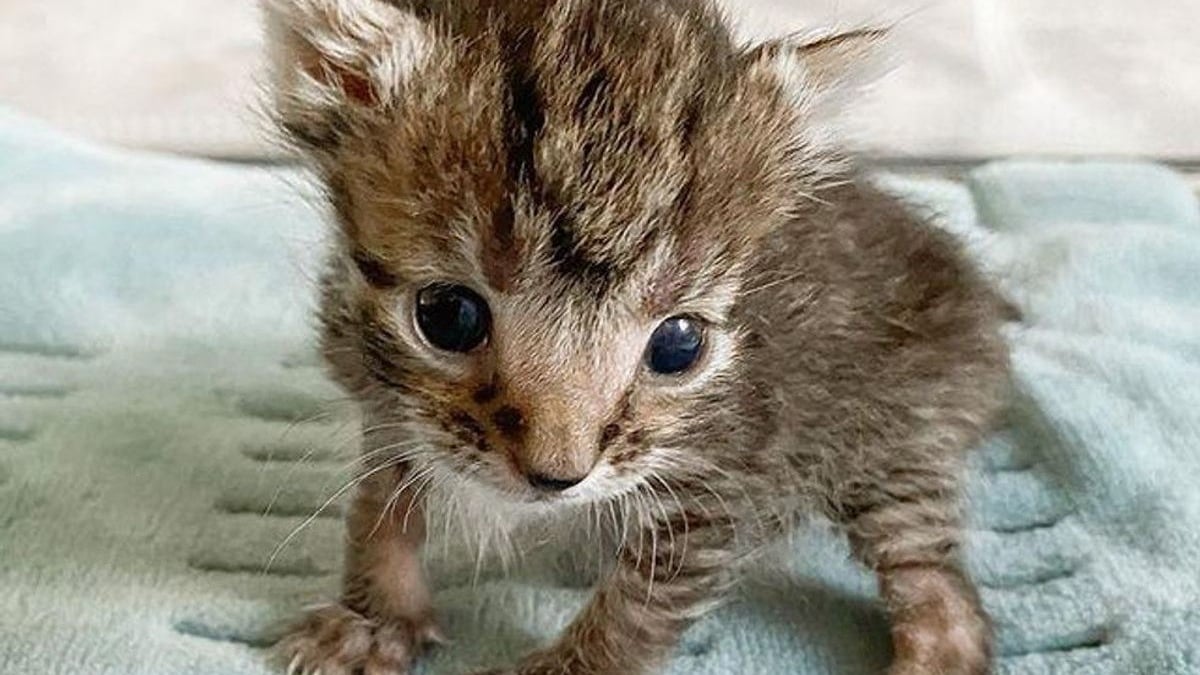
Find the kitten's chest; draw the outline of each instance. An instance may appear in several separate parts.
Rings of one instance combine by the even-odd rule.
[[[499,506],[480,495],[443,494],[430,495],[430,514],[425,555],[434,585],[439,587],[483,583],[493,579],[524,580],[541,584],[549,581],[565,587],[590,588],[615,559],[621,537],[631,527],[616,510],[600,505],[574,505],[558,510],[530,511]]]

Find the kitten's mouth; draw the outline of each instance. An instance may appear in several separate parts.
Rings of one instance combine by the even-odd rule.
[[[572,476],[551,474],[521,467],[514,461],[504,461],[478,462],[464,465],[453,462],[440,463],[445,471],[456,476],[465,487],[482,491],[490,497],[512,505],[526,505],[552,508],[607,499],[622,487],[615,481],[610,469],[601,458],[583,474]]]
[[[505,471],[503,476],[487,476],[477,475],[470,478],[471,482],[483,486],[489,491],[511,503],[552,507],[586,501],[593,492],[589,487],[590,474],[574,480],[560,479],[551,479],[541,476],[531,478],[526,472]]]
[[[525,481],[514,495],[515,498],[523,502],[542,505],[554,505],[582,501],[582,490],[575,488],[584,481],[577,481],[566,487],[546,487],[537,485],[532,482]]]

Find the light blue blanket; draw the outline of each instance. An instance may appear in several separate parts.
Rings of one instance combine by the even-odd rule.
[[[280,619],[335,590],[340,524],[324,513],[279,551],[268,575],[260,571],[281,542],[352,475],[354,417],[309,356],[309,281],[323,234],[314,191],[297,172],[125,154],[86,146],[0,112],[0,674],[249,675],[268,672],[261,658]],[[970,563],[999,631],[999,673],[1199,673],[1200,662],[1200,213],[1188,187],[1168,170],[1140,164],[998,163],[973,172],[964,184],[887,175],[880,178],[961,235],[1024,311],[1024,323],[1010,328],[1019,392],[1006,429],[981,448],[974,477]],[[762,569],[732,603],[687,632],[670,673],[874,673],[889,659],[886,630],[870,578],[847,561],[845,543],[823,530],[798,536],[783,565]],[[552,554],[504,577],[487,568],[475,580],[472,559],[448,542],[434,550],[439,609],[454,643],[431,654],[424,671],[443,674],[510,658],[556,633],[588,593]]]

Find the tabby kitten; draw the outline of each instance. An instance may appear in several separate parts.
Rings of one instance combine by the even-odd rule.
[[[742,47],[705,0],[265,0],[275,109],[281,128],[317,169],[337,217],[337,235],[322,286],[323,349],[334,376],[361,404],[364,415],[364,475],[350,508],[343,594],[337,603],[312,611],[279,646],[292,673],[406,673],[421,645],[439,638],[419,557],[427,520],[438,516],[448,494],[463,495],[483,522],[605,514],[616,543],[591,601],[557,641],[501,673],[651,673],[668,658],[682,629],[721,600],[747,563],[804,517],[827,517],[847,532],[857,558],[877,574],[895,642],[892,673],[983,673],[989,669],[990,626],[960,562],[964,452],[979,440],[1001,405],[1007,382],[1001,303],[950,239],[862,180],[829,131],[844,83],[881,35],[872,29]]]

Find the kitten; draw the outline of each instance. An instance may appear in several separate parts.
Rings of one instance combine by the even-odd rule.
[[[557,641],[500,673],[651,673],[668,658],[682,629],[722,599],[744,566],[802,517],[825,516],[846,530],[858,558],[878,575],[895,642],[892,673],[983,673],[989,669],[990,626],[961,564],[963,455],[986,431],[1006,395],[1008,358],[999,336],[1003,305],[950,239],[862,180],[827,132],[846,79],[881,35],[869,30],[740,47],[709,2],[701,0],[393,0],[266,0],[275,109],[282,129],[324,180],[339,226],[320,301],[324,352],[333,373],[364,410],[364,474],[349,511],[344,591],[339,603],[312,611],[280,645],[293,673],[407,673],[420,646],[439,637],[419,559],[425,523],[442,505],[425,486],[463,492],[504,514],[609,513],[619,542],[591,601]]]

